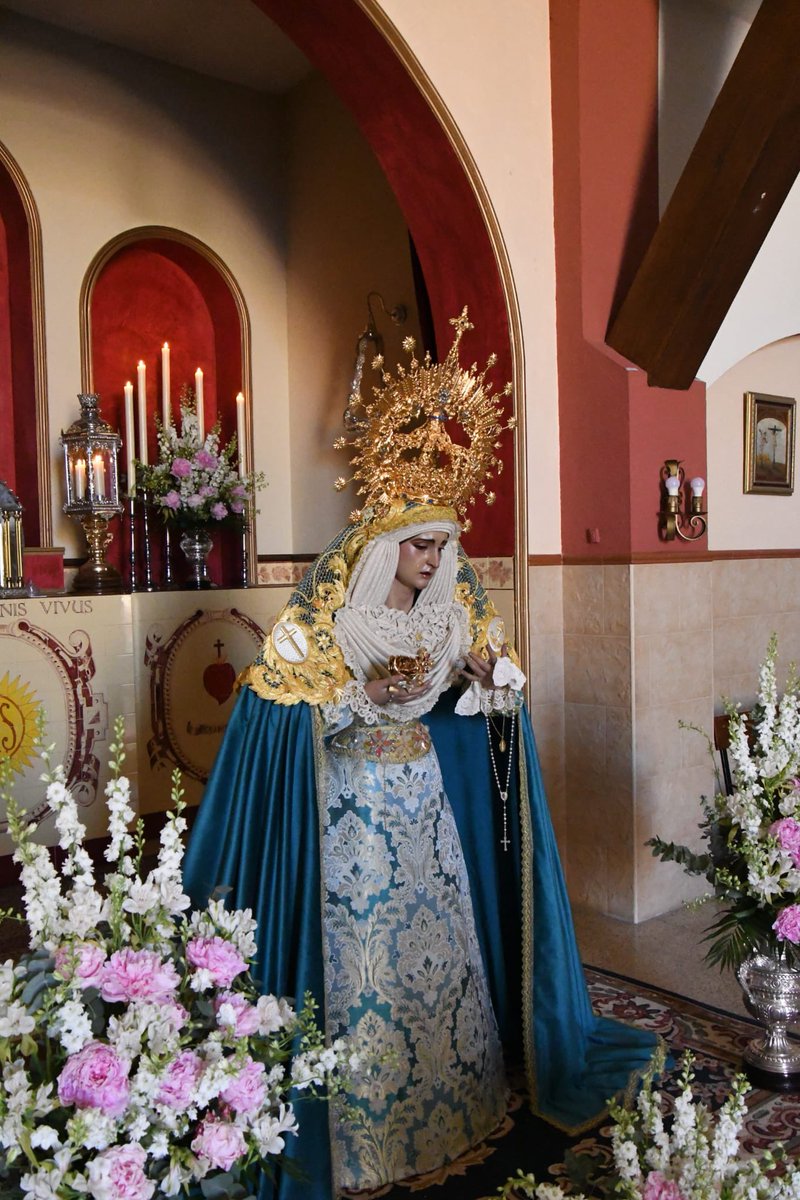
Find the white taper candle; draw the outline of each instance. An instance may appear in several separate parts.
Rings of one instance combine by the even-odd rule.
[[[148,465],[147,432],[146,369],[144,361],[140,360],[137,365],[138,403],[138,423],[139,449],[138,458],[142,464]]]
[[[133,397],[133,385],[129,380],[124,386],[125,434],[125,443],[127,466],[127,487],[128,495],[135,495],[135,472],[134,463],[135,455],[134,432]]]
[[[200,440],[203,441],[205,436],[204,431],[204,405],[203,382],[203,374],[202,369],[198,367],[195,373],[195,385],[196,411]]]
[[[162,423],[165,430],[169,427],[171,420],[170,389],[170,352],[169,343],[165,342],[162,347]]]
[[[245,401],[244,394],[240,391],[236,397],[237,419],[237,442],[239,474],[242,479],[246,475],[245,460]]]

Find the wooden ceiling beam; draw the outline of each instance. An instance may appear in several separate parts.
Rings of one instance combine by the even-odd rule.
[[[632,283],[612,319],[606,336],[607,344],[647,372],[649,384],[662,388],[688,389],[800,169],[800,0],[764,0],[717,98]]]

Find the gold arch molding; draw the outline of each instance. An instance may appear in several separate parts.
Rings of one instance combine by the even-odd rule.
[[[52,543],[51,485],[49,426],[44,299],[44,285],[41,224],[36,204],[27,180],[18,163],[4,144],[0,141],[0,163],[12,180],[22,203],[28,227],[33,338],[37,487],[39,506],[39,545],[49,547]]]
[[[504,296],[511,340],[512,376],[517,426],[515,437],[515,534],[514,579],[517,648],[524,663],[529,666],[529,608],[528,583],[526,405],[524,340],[516,284],[503,234],[487,188],[476,162],[457,124],[436,88],[406,41],[376,0],[355,0],[394,51],[437,119],[453,149],[476,198],[495,258]]]
[[[123,248],[145,241],[158,239],[176,242],[193,250],[210,264],[224,281],[232,296],[239,319],[242,368],[242,383],[245,400],[244,468],[247,473],[253,471],[252,373],[251,328],[249,313],[241,287],[225,262],[213,249],[196,237],[181,230],[166,226],[152,225],[138,227],[122,232],[107,242],[96,254],[89,265],[82,281],[79,302],[81,385],[82,391],[90,393],[94,390],[91,348],[91,301],[95,284],[106,264]],[[255,524],[253,520],[249,523],[247,552],[250,575],[254,570],[256,559]]]

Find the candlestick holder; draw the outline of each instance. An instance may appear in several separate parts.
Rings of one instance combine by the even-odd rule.
[[[99,397],[95,394],[78,394],[82,416],[59,436],[64,453],[66,500],[62,511],[80,522],[84,530],[89,550],[89,558],[79,569],[73,587],[74,591],[98,594],[121,592],[124,586],[119,570],[105,561],[105,552],[113,537],[108,527],[111,518],[122,513],[123,507],[119,500],[117,457],[122,439],[99,415]]]

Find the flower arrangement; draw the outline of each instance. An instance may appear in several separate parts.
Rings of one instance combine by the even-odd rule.
[[[242,1183],[284,1148],[286,1137],[297,1132],[291,1089],[338,1088],[357,1061],[343,1041],[325,1049],[309,999],[297,1014],[286,1000],[259,994],[249,971],[256,946],[251,911],[229,911],[214,898],[202,912],[192,912],[181,882],[182,838],[186,828],[179,774],[173,776],[173,809],[162,828],[156,864],[144,874],[142,822],[131,831],[130,783],[122,774],[122,721],[117,721],[111,752],[112,778],[106,789],[110,834],[103,888],[98,887],[75,803],[60,766],[43,776],[64,859],[59,875],[46,848],[36,844],[10,793],[10,766],[0,768],[0,793],[6,798],[16,861],[20,864],[30,952],[0,967],[0,1194],[34,1200],[74,1200],[82,1194],[100,1200],[151,1200],[157,1189],[168,1197],[201,1180],[205,1196],[245,1196]]]
[[[610,1178],[592,1181],[592,1193],[632,1200],[797,1200],[800,1195],[800,1167],[788,1161],[780,1144],[754,1157],[741,1150],[740,1138],[749,1086],[745,1076],[735,1076],[729,1097],[716,1114],[694,1097],[692,1087],[694,1077],[691,1054],[685,1055],[669,1128],[665,1125],[663,1096],[654,1088],[654,1079],[664,1068],[663,1052],[657,1053],[633,1107],[610,1104],[610,1112],[615,1124],[612,1135],[614,1170]],[[536,1200],[564,1200],[565,1192],[553,1183],[537,1183],[534,1176],[520,1172],[506,1182],[499,1194],[506,1200],[527,1196]],[[572,1200],[588,1200],[583,1193],[568,1192]]]
[[[165,518],[181,526],[192,527],[243,519],[246,505],[253,505],[256,491],[266,483],[262,472],[241,478],[236,468],[237,442],[235,435],[224,448],[220,444],[220,427],[218,421],[205,437],[201,437],[192,390],[185,387],[181,391],[180,406],[181,428],[180,435],[174,425],[158,426],[159,461],[154,466],[136,462],[137,480],[150,494]]]
[[[721,791],[710,800],[702,798],[703,820],[700,826],[709,849],[700,855],[686,847],[654,837],[647,843],[662,861],[677,861],[688,874],[706,876],[723,911],[707,932],[709,962],[734,969],[755,952],[779,955],[788,966],[800,964],[800,696],[800,683],[792,664],[785,692],[779,697],[776,678],[777,638],[773,635],[760,671],[758,701],[748,716],[726,701],[730,738],[729,754],[734,791],[730,796]]]

